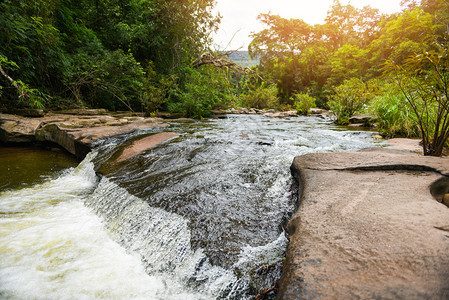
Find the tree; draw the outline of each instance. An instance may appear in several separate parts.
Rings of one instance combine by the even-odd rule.
[[[395,18],[386,21],[381,30],[379,38],[375,39],[368,47],[370,53],[368,57],[371,66],[375,68],[373,72],[375,76],[380,76],[383,63],[387,60],[393,60],[401,65],[409,56],[428,48],[429,42],[433,40],[436,28],[431,14],[427,13],[420,7],[416,7],[410,10],[407,10]]]
[[[410,105],[416,117],[416,122],[419,127],[422,140],[424,155],[441,156],[443,149],[449,138],[449,54],[448,39],[443,43],[434,42],[433,49],[409,57],[402,65],[390,60],[386,63],[386,74],[394,79],[400,88],[407,101]]]
[[[356,112],[361,110],[366,105],[379,93],[379,89],[375,81],[364,82],[357,78],[351,78],[335,88],[335,94],[331,98],[329,105],[336,117],[336,123],[342,125],[349,124],[349,118],[353,116]]]
[[[41,93],[50,95],[50,107],[53,103],[59,103],[60,99],[67,99],[68,103],[113,109],[142,109],[143,104],[153,105],[155,101],[148,101],[149,91],[153,91],[155,96],[157,90],[148,85],[154,84],[164,86],[169,83],[162,78],[175,78],[179,81],[183,80],[182,72],[198,55],[208,49],[211,41],[210,33],[216,29],[220,18],[212,12],[215,0],[189,0],[183,1],[161,0],[94,0],[5,0],[0,2],[0,54],[21,67],[8,70],[10,78],[18,78]],[[144,67],[151,64],[158,80],[149,80]],[[4,89],[1,96],[4,104],[15,93],[14,89]],[[8,87],[9,83],[5,76],[0,76],[0,84]],[[177,82],[173,86],[185,87],[185,83]]]
[[[260,57],[260,67],[263,73],[268,75],[264,77],[273,79],[277,84],[281,101],[285,103],[289,103],[291,94],[296,90],[300,89],[301,85],[301,79],[298,59],[302,56],[305,50],[315,37],[312,31],[312,27],[302,20],[282,18],[276,15],[266,14],[261,14],[258,18],[269,28],[253,35],[253,40],[249,46],[250,55]]]

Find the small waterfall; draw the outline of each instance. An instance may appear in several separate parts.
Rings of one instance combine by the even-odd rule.
[[[190,233],[187,220],[180,216],[149,205],[141,199],[130,194],[124,189],[107,179],[103,177],[92,195],[85,200],[85,204],[104,220],[105,226],[113,239],[130,252],[139,254],[146,270],[149,275],[162,275],[182,285],[193,293],[200,292],[200,298],[209,299],[219,297],[228,297],[233,294],[238,294],[240,298],[244,298],[245,290],[244,284],[230,271],[210,264],[207,258],[200,249],[192,251],[190,244]]]
[[[245,298],[245,286],[231,271],[211,265],[201,250],[192,251],[190,247],[190,233],[187,220],[175,214],[151,207],[139,198],[133,196],[104,177],[100,181],[95,173],[92,161],[98,153],[94,150],[76,168],[68,169],[57,178],[31,187],[0,193],[1,214],[0,223],[0,298],[13,299],[183,299]]]

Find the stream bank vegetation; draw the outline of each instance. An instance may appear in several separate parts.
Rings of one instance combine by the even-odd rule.
[[[260,14],[259,19],[266,27],[254,35],[248,50],[249,57],[259,65],[248,68],[236,66],[229,57],[235,57],[235,52],[214,51],[211,35],[219,26],[221,16],[213,14],[214,0],[186,0],[183,5],[167,0],[118,1],[64,0],[5,0],[0,3],[0,109],[23,106],[57,109],[80,107],[105,108],[111,110],[130,110],[151,115],[158,111],[170,111],[197,118],[208,117],[213,110],[241,107],[284,110],[297,110],[299,114],[307,114],[312,106],[333,110],[338,124],[346,124],[354,113],[369,112],[377,117],[378,130],[387,136],[418,136],[422,138],[424,154],[440,156],[448,140],[449,131],[448,108],[448,86],[449,2],[445,0],[403,0],[403,11],[393,14],[383,14],[371,7],[358,8],[335,1],[328,11],[324,24],[311,25],[299,19],[287,19],[271,14]]]

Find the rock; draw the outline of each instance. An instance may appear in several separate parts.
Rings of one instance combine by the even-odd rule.
[[[80,158],[85,156],[90,150],[90,145],[86,145],[77,141],[74,137],[70,130],[66,130],[62,129],[58,124],[52,124],[44,125],[35,132],[36,139],[39,141],[47,141],[55,143],[59,145],[74,155]]]
[[[239,114],[249,114],[249,110],[246,108],[241,108],[239,109],[234,111],[234,113]]]
[[[128,133],[138,129],[143,129],[155,127],[162,127],[167,126],[160,119],[154,118],[133,117],[98,115],[87,116],[86,115],[49,114],[44,117],[31,119],[13,115],[0,114],[0,141],[6,143],[18,143],[39,141],[52,142],[58,144],[77,157],[82,158],[90,151],[93,142],[100,139],[116,135]]]
[[[175,120],[183,118],[183,114],[179,113],[162,112],[158,112],[154,115],[159,118],[166,119]]]
[[[26,108],[24,109],[11,109],[6,112],[7,114],[11,114],[20,116],[33,118],[36,117],[43,117],[45,114],[43,110],[41,109]]]
[[[40,126],[41,122],[39,119],[34,119],[25,118],[13,115],[5,114],[0,114],[0,141],[6,143],[29,143],[35,141],[35,133],[36,129]]]
[[[377,148],[354,153],[309,154],[295,158],[292,167],[292,174],[299,180],[301,193],[298,209],[288,224],[289,243],[279,290],[278,299],[446,299],[449,285],[449,243],[447,233],[436,228],[449,225],[449,209],[436,201],[430,193],[429,185],[443,175],[449,175],[449,158],[426,157],[401,151]]]
[[[431,184],[429,188],[430,192],[434,199],[446,205],[448,205],[449,201],[449,177],[442,177]]]
[[[445,205],[449,207],[449,193],[448,193],[444,195],[443,198],[442,203]]]
[[[420,139],[402,138],[391,138],[393,139],[388,139],[388,143],[391,148],[405,150],[414,152],[419,153],[423,153],[423,148],[421,144],[420,145],[421,141]]]
[[[267,117],[272,118],[281,118],[288,119],[288,118],[297,116],[297,112],[295,111],[283,111],[281,112],[277,112],[267,113],[263,114]]]
[[[108,110],[104,109],[91,109],[81,108],[79,109],[73,109],[55,112],[53,112],[58,114],[75,115],[85,115],[89,116],[100,115],[106,115],[111,113]]]
[[[178,136],[178,134],[171,132],[163,132],[152,135],[136,140],[129,146],[125,148],[120,156],[116,159],[116,163],[127,160],[138,155],[139,154],[160,144],[168,140]]]
[[[326,110],[317,108],[310,108],[309,113],[309,114],[314,115],[324,115],[330,113]]]
[[[374,122],[374,116],[371,114],[356,114],[349,119],[349,122],[352,124],[363,124],[364,127],[371,127]]]

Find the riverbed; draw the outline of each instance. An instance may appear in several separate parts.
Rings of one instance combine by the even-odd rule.
[[[353,130],[336,126],[323,119],[307,117],[296,117],[289,119],[271,119],[258,115],[230,115],[225,119],[213,119],[200,121],[172,122],[168,127],[147,129],[99,141],[92,152],[78,165],[61,159],[52,167],[25,164],[26,153],[16,153],[25,159],[5,160],[15,165],[8,168],[41,174],[32,176],[32,181],[18,176],[7,185],[1,185],[0,198],[2,218],[0,241],[1,256],[0,273],[0,295],[5,298],[80,299],[245,299],[268,287],[280,276],[282,259],[288,242],[284,229],[296,206],[295,188],[289,169],[294,157],[305,153],[351,151],[374,146],[381,146],[382,142],[371,137],[372,132]],[[117,164],[112,163],[123,147],[137,138],[164,131],[176,132],[179,136],[130,160]],[[47,161],[54,164],[58,159],[49,155]],[[40,156],[32,160],[46,160]]]

